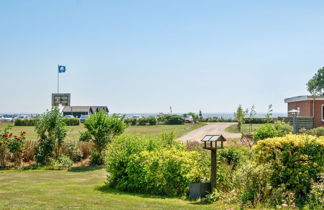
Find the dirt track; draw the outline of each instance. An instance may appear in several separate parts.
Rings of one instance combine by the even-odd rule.
[[[224,130],[228,127],[237,123],[208,123],[207,125],[192,131],[185,135],[179,138],[178,139],[178,140],[183,141],[200,141],[204,136],[208,134],[212,134],[216,135],[221,134],[226,138],[228,139],[235,138],[240,138],[241,136],[241,134],[234,133],[230,133]]]

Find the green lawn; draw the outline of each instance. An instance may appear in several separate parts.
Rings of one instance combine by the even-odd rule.
[[[234,133],[240,133],[237,127],[237,125],[233,125],[231,126],[230,126],[227,128],[226,129],[227,132]],[[250,132],[251,126],[250,124],[243,124],[242,129],[242,133],[245,133],[243,134]],[[263,124],[252,124],[252,131],[253,131],[259,127],[259,126]]]
[[[208,205],[197,202],[180,199],[146,195],[125,193],[117,191],[107,188],[104,184],[106,177],[106,173],[104,169],[89,167],[84,167],[79,170],[75,169],[70,171],[64,170],[51,170],[19,171],[15,170],[11,171],[0,171],[0,209],[59,209],[63,208],[67,209],[71,208],[80,209],[199,209],[210,209],[230,207],[230,205],[218,204]]]
[[[176,135],[176,137],[180,137],[186,133],[205,125],[205,123],[199,123],[197,124],[172,125],[167,125],[145,126],[130,126],[126,129],[125,133],[128,134],[138,135],[151,136],[156,136],[160,135],[161,132],[170,132],[174,130]],[[67,136],[65,140],[66,142],[77,141],[78,141],[80,136],[80,132],[85,131],[85,129],[82,124],[79,126],[67,126],[68,135]],[[34,129],[34,126],[15,126],[11,129],[15,134],[19,134],[21,130],[22,131],[26,131],[27,132],[26,139],[29,140],[37,140],[37,136]],[[0,130],[2,130],[9,125],[12,125],[12,123],[1,123],[0,121]]]

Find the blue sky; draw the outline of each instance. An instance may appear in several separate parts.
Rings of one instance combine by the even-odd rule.
[[[56,91],[57,64],[67,65],[67,72],[61,75],[61,92],[68,92],[72,94],[72,105],[107,105],[112,112],[168,112],[171,105],[174,112],[185,112],[202,110],[204,112],[233,112],[239,104],[249,108],[254,103],[258,112],[266,112],[268,104],[273,104],[274,112],[286,112],[286,105],[283,101],[285,97],[307,94],[305,84],[319,67],[324,66],[324,1],[274,1],[213,1],[167,0],[107,1],[64,0],[47,1],[1,0],[0,5],[0,75],[1,81],[0,98],[0,112],[42,112],[50,107],[51,93]]]

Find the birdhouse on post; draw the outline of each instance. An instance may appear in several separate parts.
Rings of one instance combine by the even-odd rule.
[[[203,143],[203,147],[204,149],[211,150],[211,179],[210,177],[211,185],[211,190],[213,191],[214,188],[216,188],[216,183],[217,165],[217,150],[219,149],[223,149],[224,147],[224,142],[227,140],[221,135],[207,135],[201,140]]]

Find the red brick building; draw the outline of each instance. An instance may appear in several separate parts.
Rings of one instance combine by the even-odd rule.
[[[288,105],[288,111],[294,109],[300,110],[298,116],[301,117],[312,117],[314,120],[314,126],[317,127],[324,126],[324,96],[298,96],[294,97],[285,99],[285,101]],[[288,116],[291,116],[290,112],[289,114],[288,112]]]

